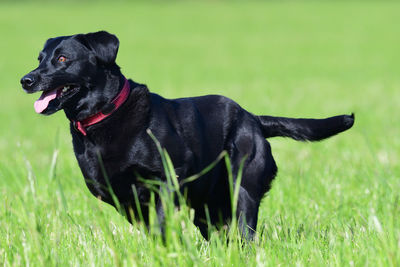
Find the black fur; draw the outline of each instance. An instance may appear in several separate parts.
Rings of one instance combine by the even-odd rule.
[[[262,127],[263,134],[265,138],[280,136],[289,137],[301,141],[318,141],[333,136],[352,127],[354,122],[354,114],[350,115],[345,115],[332,117],[324,119],[299,119],[265,116],[258,116]]]
[[[248,238],[252,237],[256,228],[259,205],[277,172],[277,167],[271,153],[270,145],[264,138],[278,136],[284,136],[296,139],[313,141],[324,139],[347,129],[353,125],[354,117],[345,115],[320,120],[314,119],[294,119],[266,116],[256,116],[241,108],[238,104],[226,97],[215,95],[177,99],[166,99],[156,94],[149,92],[146,86],[130,80],[131,92],[127,101],[109,117],[103,121],[87,128],[88,135],[86,137],[70,126],[75,154],[89,190],[96,196],[108,203],[114,205],[101,169],[98,156],[100,154],[112,188],[123,208],[132,209],[137,213],[132,187],[136,188],[145,222],[148,223],[148,213],[149,189],[138,180],[138,176],[165,182],[165,175],[159,154],[153,141],[146,131],[150,130],[168,152],[173,162],[177,174],[180,180],[199,172],[215,160],[222,151],[227,151],[231,161],[234,175],[237,174],[241,160],[246,157],[239,193],[237,212],[242,233]],[[123,86],[124,78],[115,62],[119,43],[116,37],[106,32],[93,33],[53,38],[48,40],[39,56],[40,62],[39,67],[22,78],[21,83],[27,92],[47,91],[70,84],[73,90],[65,96],[52,100],[43,114],[51,114],[63,108],[69,120],[81,120],[102,110],[106,110],[111,100],[116,96]],[[187,190],[187,202],[195,211],[194,223],[198,226],[204,237],[208,237],[205,206],[208,207],[211,223],[215,225],[226,224],[232,218],[226,164],[220,161],[212,170],[198,179],[185,185],[181,190]],[[162,226],[163,216],[162,205],[157,203],[157,212]],[[57,62],[60,55],[67,57],[66,62]]]

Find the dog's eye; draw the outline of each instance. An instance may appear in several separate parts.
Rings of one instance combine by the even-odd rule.
[[[64,56],[59,56],[57,60],[59,61],[57,62],[64,62],[68,59]]]

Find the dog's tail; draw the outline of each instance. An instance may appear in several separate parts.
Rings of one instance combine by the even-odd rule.
[[[257,116],[262,126],[262,131],[265,138],[278,136],[289,137],[301,141],[318,141],[330,137],[346,130],[352,127],[355,119],[353,114],[349,115],[343,115],[331,117],[323,119],[300,119],[266,116]]]

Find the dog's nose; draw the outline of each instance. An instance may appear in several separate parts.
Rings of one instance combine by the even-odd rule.
[[[21,82],[23,88],[27,90],[31,89],[31,88],[35,81],[34,77],[31,75],[28,74],[26,75],[22,78],[20,82]]]

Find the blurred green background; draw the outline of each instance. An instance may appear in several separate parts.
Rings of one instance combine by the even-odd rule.
[[[70,226],[70,221],[62,219],[62,201],[69,203],[68,215],[83,225],[96,224],[98,213],[88,207],[97,203],[87,190],[73,154],[67,119],[61,111],[50,117],[38,116],[33,109],[33,103],[40,95],[25,95],[18,81],[21,77],[37,66],[37,56],[47,38],[103,30],[116,34],[121,42],[117,61],[126,77],[148,85],[151,91],[168,98],[215,94],[227,95],[252,113],[296,117],[321,117],[356,112],[356,124],[350,131],[321,143],[306,144],[284,139],[271,139],[272,149],[280,170],[273,188],[263,203],[261,210],[259,228],[272,233],[282,231],[282,220],[295,232],[302,224],[309,234],[303,241],[268,238],[249,250],[239,252],[239,260],[226,261],[220,254],[212,256],[201,239],[195,241],[206,249],[195,252],[186,260],[178,261],[181,265],[226,263],[235,265],[240,263],[257,264],[260,258],[266,257],[263,262],[273,264],[371,264],[400,265],[399,192],[400,120],[399,116],[400,94],[400,3],[396,1],[284,1],[252,2],[242,1],[104,2],[66,1],[32,2],[0,2],[0,229],[0,263],[16,264],[33,258],[33,263],[64,264],[86,264],[85,256],[78,256],[57,260],[64,252],[49,253],[45,248],[58,246],[45,235]],[[49,230],[37,235],[45,240],[37,250],[26,251],[21,237],[30,223],[30,215],[36,218],[36,225],[44,224]],[[146,264],[156,264],[151,259],[164,256],[171,265],[175,261],[167,257],[171,251],[162,247],[152,250],[144,245],[134,250],[141,251]],[[113,254],[106,251],[95,257],[100,265],[108,263],[103,259],[126,259],[126,254],[114,250]],[[57,166],[58,184],[49,178],[53,153],[57,147],[59,151]],[[107,218],[129,232],[129,226],[110,208]],[[72,247],[79,243],[67,230],[63,236]],[[327,242],[312,234],[330,228]],[[28,194],[33,183],[38,192],[34,202]],[[352,225],[352,238],[348,240],[348,225]],[[128,254],[132,247],[127,245],[121,250]],[[177,254],[187,252],[183,246]],[[22,209],[30,207],[32,213]],[[11,242],[16,249],[10,249]]]

